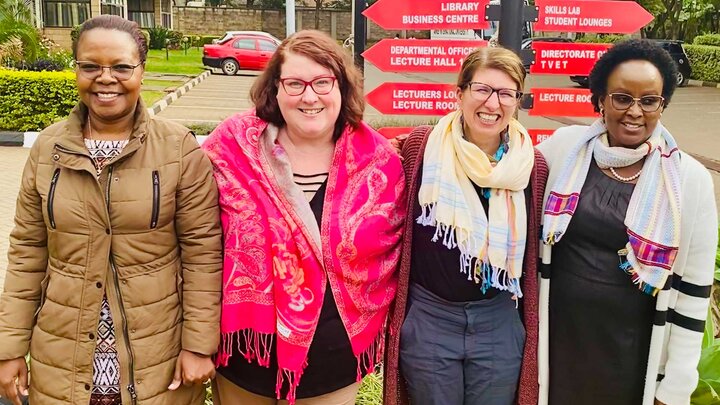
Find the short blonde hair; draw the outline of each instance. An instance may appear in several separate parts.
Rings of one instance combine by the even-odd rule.
[[[468,54],[463,63],[458,78],[457,85],[461,90],[465,90],[471,81],[476,71],[480,69],[496,69],[508,74],[517,86],[517,90],[522,92],[524,88],[524,81],[526,76],[526,72],[521,60],[515,52],[502,47],[485,47],[479,48]]]

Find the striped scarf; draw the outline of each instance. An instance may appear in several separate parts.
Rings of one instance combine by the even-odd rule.
[[[508,124],[509,150],[494,168],[487,156],[480,148],[464,139],[460,111],[449,114],[441,119],[431,132],[424,152],[422,178],[418,198],[423,212],[416,221],[423,226],[436,226],[433,242],[441,240],[448,249],[458,247],[461,254],[460,270],[485,290],[490,287],[509,291],[518,297],[522,297],[519,281],[521,277],[527,230],[527,217],[524,190],[528,184],[534,161],[534,151],[526,130],[514,119]],[[472,183],[482,187],[491,189],[488,216]]]
[[[680,236],[680,158],[676,142],[668,131],[659,123],[647,141],[635,149],[608,146],[607,130],[602,120],[597,120],[578,141],[567,157],[562,170],[549,194],[544,215],[543,239],[545,244],[552,245],[560,241],[577,207],[592,157],[602,169],[628,166],[645,158],[641,174],[631,197],[624,222],[630,242],[617,253],[623,258],[620,267],[630,275],[633,281],[645,293],[655,295],[665,284],[677,254]]]

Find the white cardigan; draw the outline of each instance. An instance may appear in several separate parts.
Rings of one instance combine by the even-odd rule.
[[[718,220],[711,176],[701,164],[687,154],[681,153],[681,235],[678,253],[672,269],[673,273],[671,285],[657,294],[655,321],[653,325],[642,405],[653,405],[655,398],[668,405],[689,405],[691,395],[698,383],[697,365],[700,357],[704,323],[707,318],[710,293],[713,280],[715,255],[718,239]],[[575,144],[578,137],[587,130],[588,126],[569,126],[557,130],[551,137],[537,147],[545,156],[550,170],[545,195],[545,201],[558,176],[565,158]],[[540,292],[540,337],[538,359],[539,363],[540,405],[548,405],[549,379],[549,302],[550,278],[542,277]],[[550,247],[544,246],[543,251],[543,263],[549,263]]]

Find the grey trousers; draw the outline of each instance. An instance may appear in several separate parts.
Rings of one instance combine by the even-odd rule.
[[[505,291],[490,299],[472,302],[450,302],[436,296],[420,286],[412,284],[409,293],[409,310],[401,329],[400,342],[400,366],[407,381],[412,405],[509,405],[513,403],[516,394],[525,339],[525,331],[511,294]]]

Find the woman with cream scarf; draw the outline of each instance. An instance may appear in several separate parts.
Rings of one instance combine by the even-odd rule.
[[[537,399],[536,343],[537,339],[537,265],[539,215],[546,174],[544,159],[534,149],[526,131],[515,118],[524,83],[525,72],[521,60],[512,52],[502,48],[481,48],[468,55],[463,64],[457,84],[458,110],[442,118],[435,127],[419,127],[410,134],[402,148],[409,200],[398,292],[389,330],[385,377],[385,404],[408,403],[408,393],[412,404],[487,404],[508,405],[513,403],[534,404]]]

